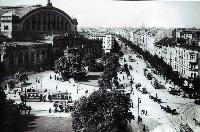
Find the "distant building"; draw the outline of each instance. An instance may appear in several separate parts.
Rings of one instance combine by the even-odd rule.
[[[102,45],[104,53],[110,53],[112,48],[113,48],[115,37],[112,35],[106,35],[103,39],[103,44]]]
[[[103,42],[103,39],[107,36],[103,34],[91,34],[91,36],[90,34],[88,38],[90,39],[97,40],[102,40]]]
[[[184,38],[185,42],[185,43],[189,45],[200,46],[200,30],[198,29],[190,29],[182,28],[178,28],[176,29],[175,29],[172,31],[174,39],[175,37],[177,41],[179,44],[181,40],[182,42]]]
[[[151,53],[153,55],[154,55],[154,51],[155,39],[155,35],[156,35],[158,31],[157,30],[155,31],[148,29],[139,29],[131,33],[130,39],[134,44],[139,46],[139,47],[145,51],[147,51]]]

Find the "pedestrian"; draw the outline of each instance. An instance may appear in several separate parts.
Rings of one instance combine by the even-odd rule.
[[[54,77],[55,77],[55,81],[56,79],[56,73]]]
[[[51,103],[52,101],[52,97],[49,92],[48,97],[48,99]]]
[[[146,116],[147,114],[147,109],[145,114]]]
[[[88,94],[88,90],[87,91],[86,89],[85,94]]]
[[[28,108],[28,113],[30,116],[31,107],[30,105]]]
[[[71,94],[69,97],[69,101],[73,100],[72,99]]]
[[[37,83],[37,79],[36,77],[36,81]]]
[[[50,74],[50,79],[52,79],[51,75]]]
[[[58,87],[56,84],[56,92]]]
[[[51,113],[51,108],[49,108],[49,113]]]
[[[143,131],[146,131],[146,128],[144,124]]]

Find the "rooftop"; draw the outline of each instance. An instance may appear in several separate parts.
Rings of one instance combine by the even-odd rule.
[[[176,42],[175,38],[172,38],[166,37],[160,40],[160,41],[155,43],[155,45],[159,46],[163,46],[178,47],[183,48],[188,50],[199,51],[200,51],[200,47],[199,46],[189,45],[185,43],[180,44]]]
[[[28,6],[22,5],[20,6],[0,6],[0,16],[1,16],[6,13],[12,12],[14,16],[19,16],[17,17],[21,18],[29,12],[37,8],[43,7],[40,5],[36,5]]]

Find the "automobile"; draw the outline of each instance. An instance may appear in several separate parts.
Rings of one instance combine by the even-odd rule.
[[[130,64],[129,66],[129,70],[133,70],[133,68]]]
[[[170,89],[169,94],[175,95],[179,95],[179,91],[175,90],[171,90]]]
[[[185,126],[184,124],[180,124],[180,132],[193,132],[193,130],[186,124]]]
[[[152,74],[150,73],[147,74],[147,79],[150,80],[152,80]]]
[[[135,62],[135,59],[131,58],[128,60],[131,62]]]
[[[139,83],[134,86],[137,88],[141,87],[141,84]]]
[[[152,70],[153,73],[157,75],[157,71],[156,70]]]
[[[142,59],[142,56],[141,55],[137,55],[136,57]]]
[[[148,92],[146,88],[142,88],[142,94],[148,94]]]

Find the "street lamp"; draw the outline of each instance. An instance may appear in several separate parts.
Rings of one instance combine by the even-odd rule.
[[[138,96],[138,125],[139,123],[140,118],[139,113],[139,105],[141,102],[141,100]]]

